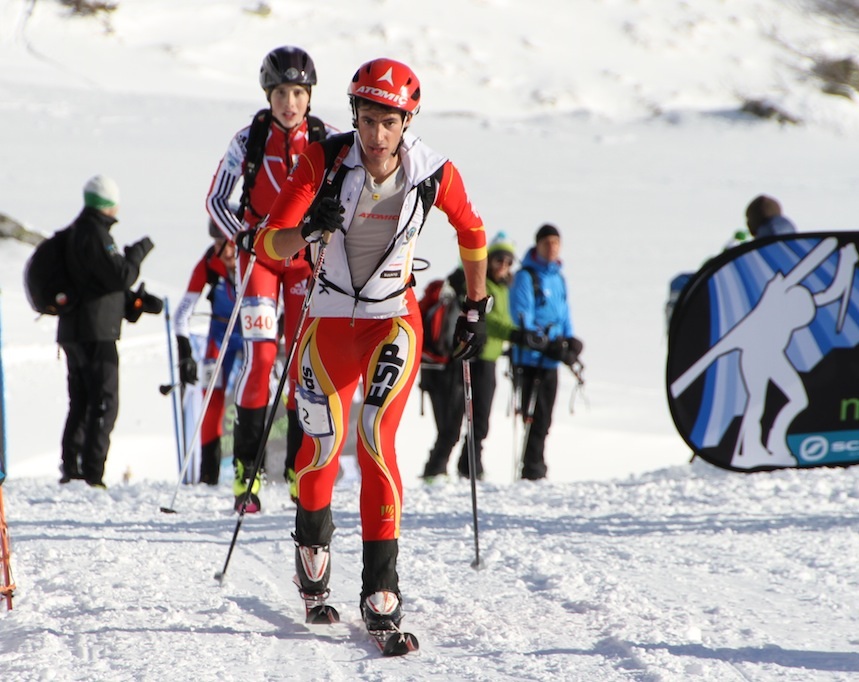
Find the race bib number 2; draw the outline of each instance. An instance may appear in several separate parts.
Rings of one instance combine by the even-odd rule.
[[[298,410],[298,415],[303,431],[312,437],[321,437],[333,435],[333,424],[330,413],[328,401],[326,396],[313,393],[299,386],[296,398]]]
[[[260,297],[250,297],[242,300],[241,309],[241,325],[243,338],[253,340],[275,340],[277,333],[277,323],[276,306],[274,300]]]

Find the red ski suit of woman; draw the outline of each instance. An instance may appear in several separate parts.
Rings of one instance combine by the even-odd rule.
[[[245,341],[243,370],[236,387],[236,405],[245,408],[264,408],[268,405],[270,377],[277,351],[277,300],[282,295],[283,305],[283,337],[288,344],[293,337],[306,290],[305,283],[310,274],[310,266],[300,253],[296,258],[285,261],[256,262],[243,296],[241,314],[238,320]],[[250,200],[243,216],[244,226],[230,212],[228,200],[243,174],[249,130],[248,126],[234,136],[214,176],[207,199],[207,207],[211,216],[228,238],[234,241],[237,230],[256,225],[268,212],[297,158],[309,146],[307,120],[287,131],[275,122],[271,123],[266,141],[263,161],[250,194]],[[248,267],[249,253],[239,252],[237,283],[242,281]],[[290,390],[288,408],[294,409],[293,391]],[[292,387],[296,378],[294,371],[290,376]],[[326,126],[326,133],[331,134],[335,130]]]

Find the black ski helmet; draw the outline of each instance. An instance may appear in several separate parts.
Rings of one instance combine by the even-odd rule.
[[[283,46],[273,50],[266,55],[261,65],[259,79],[261,87],[268,93],[277,86],[284,83],[291,83],[312,86],[317,83],[316,69],[312,59],[305,51],[297,47],[289,46]]]

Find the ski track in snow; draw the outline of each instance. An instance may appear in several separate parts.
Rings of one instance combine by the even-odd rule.
[[[159,514],[157,504],[171,492],[167,484],[133,484],[103,492],[36,479],[15,480],[6,485],[7,512],[15,521],[13,543],[17,589],[15,607],[2,621],[0,667],[14,679],[181,679],[224,680],[264,674],[265,679],[340,680],[635,680],[639,682],[686,680],[851,680],[859,673],[858,639],[840,636],[855,629],[857,578],[848,558],[859,553],[859,541],[853,529],[859,517],[859,471],[836,470],[731,476],[699,466],[671,469],[619,483],[479,485],[481,571],[471,569],[474,547],[469,483],[462,481],[408,491],[401,543],[400,574],[406,609],[403,627],[419,636],[422,651],[400,659],[382,659],[363,631],[358,613],[361,547],[355,482],[339,486],[336,493],[331,602],[344,618],[339,626],[311,628],[303,623],[303,608],[293,583],[292,505],[284,485],[266,485],[263,515],[246,516],[223,584],[212,577],[222,567],[236,518],[228,509],[229,489],[181,488],[174,515]]]

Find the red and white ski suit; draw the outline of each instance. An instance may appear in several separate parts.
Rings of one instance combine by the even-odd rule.
[[[404,198],[394,236],[380,257],[376,270],[358,292],[354,290],[343,233],[334,233],[326,250],[323,271],[313,290],[309,317],[299,346],[298,365],[300,377],[298,411],[306,435],[296,461],[300,509],[314,512],[330,506],[353,395],[360,378],[363,383],[363,401],[360,406],[357,457],[362,476],[360,503],[363,541],[398,539],[402,506],[402,487],[395,449],[396,432],[419,366],[423,331],[416,298],[411,285],[414,250],[426,217],[417,190],[418,185],[441,169],[434,205],[441,209],[456,230],[460,259],[478,261],[486,257],[486,240],[482,221],[468,199],[459,172],[450,161],[430,149],[411,133],[406,133],[399,152],[406,182]],[[255,241],[258,258],[275,261],[279,258],[270,244],[276,230],[298,226],[320,187],[326,171],[322,145],[313,143],[305,150],[272,207],[269,220]],[[346,171],[339,198],[345,209],[345,231],[350,229],[367,175],[361,161],[359,141],[355,140],[343,162]],[[301,545],[309,539],[296,537]]]
[[[257,260],[242,299],[239,323],[245,343],[243,368],[236,389],[236,404],[243,408],[263,408],[268,404],[271,371],[277,355],[277,332],[278,300],[282,295],[283,309],[283,337],[289,344],[295,332],[311,269],[306,260],[300,256],[284,261]],[[287,132],[274,121],[270,125],[263,161],[250,194],[250,201],[243,217],[244,225],[232,214],[228,202],[243,174],[246,158],[249,126],[239,131],[232,140],[214,176],[207,198],[207,208],[213,220],[229,239],[234,240],[237,232],[256,225],[268,212],[297,158],[309,146],[307,120]],[[240,251],[238,261],[237,283],[243,281],[249,262],[249,254]],[[294,383],[297,377],[294,368],[290,375],[289,409],[294,409]],[[336,131],[326,125],[328,136]]]

